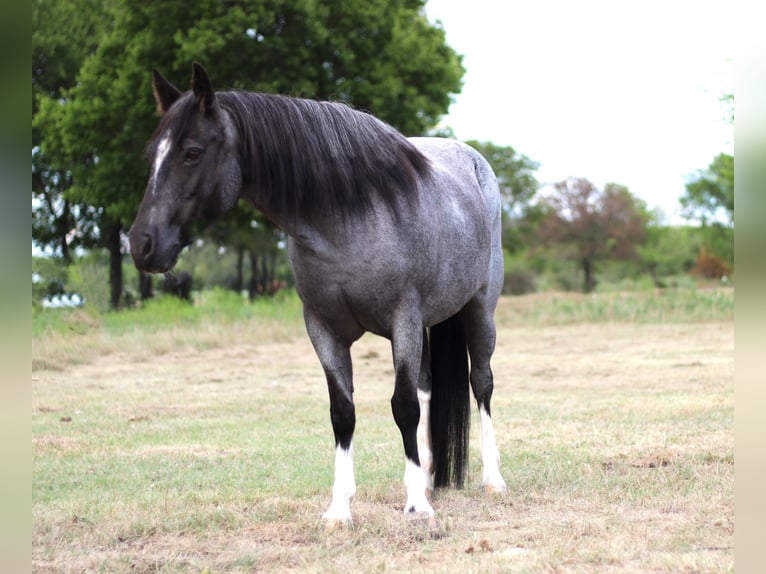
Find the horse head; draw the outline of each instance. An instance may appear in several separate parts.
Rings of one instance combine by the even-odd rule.
[[[158,127],[147,147],[147,155],[151,163],[149,179],[137,216],[129,232],[131,253],[136,267],[142,271],[157,273],[164,272],[173,267],[181,251],[189,242],[191,226],[209,222],[228,211],[235,205],[242,186],[242,177],[237,150],[237,134],[230,117],[219,106],[207,74],[200,64],[194,63],[190,92],[182,93],[157,71],[153,71],[153,90],[159,112],[162,116]]]

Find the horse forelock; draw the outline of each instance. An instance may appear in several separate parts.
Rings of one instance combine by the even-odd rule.
[[[147,146],[147,155],[150,155],[157,145],[167,134],[171,134],[170,144],[173,146],[178,146],[183,139],[187,135],[195,117],[198,112],[198,108],[194,104],[194,99],[191,92],[187,92],[176,101],[166,112],[161,118]]]
[[[219,106],[228,113],[239,134],[243,175],[257,192],[259,201],[266,210],[286,217],[328,214],[344,218],[367,214],[372,208],[375,197],[379,198],[396,213],[402,202],[409,203],[417,199],[418,178],[426,175],[430,168],[429,160],[394,128],[368,114],[354,110],[345,104],[308,100],[250,92],[233,91],[217,93]]]

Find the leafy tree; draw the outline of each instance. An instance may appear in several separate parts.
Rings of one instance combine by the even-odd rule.
[[[42,100],[60,100],[75,85],[77,73],[85,59],[95,49],[104,25],[101,3],[96,0],[79,0],[75,2],[58,2],[50,0],[38,0],[32,4],[32,102],[33,116],[37,116]],[[55,167],[41,149],[42,132],[51,126],[43,123],[32,123],[32,187],[33,201],[32,234],[37,246],[48,247],[68,265],[72,260],[71,250],[79,246],[90,246],[94,245],[95,231],[92,215],[85,215],[90,208],[72,200],[66,193],[72,184],[72,174],[66,166]]]
[[[685,218],[697,220],[703,223],[720,222],[733,226],[734,218],[734,158],[730,155],[722,153],[715,157],[706,170],[698,172],[694,178],[686,184],[686,190],[680,200]]]
[[[490,142],[481,142],[469,139],[466,143],[472,146],[484,156],[492,167],[496,175],[506,211],[512,213],[520,214],[532,199],[537,191],[538,183],[534,176],[534,172],[540,165],[524,155],[517,152],[510,146],[500,146]]]
[[[730,155],[722,153],[715,157],[706,170],[698,172],[694,178],[686,184],[686,190],[680,201],[685,219],[700,221],[704,237],[705,248],[710,253],[732,265],[734,259],[733,238],[734,216],[734,158]]]
[[[388,122],[407,135],[421,134],[435,124],[451,103],[450,94],[459,92],[464,71],[460,58],[446,43],[443,29],[428,22],[424,12],[425,0],[335,0],[321,3],[310,0],[245,0],[233,6],[226,3],[214,3],[194,26],[177,34],[177,61],[186,76],[190,61],[211,62],[208,68],[216,85],[313,98],[345,101]]]
[[[721,102],[725,104],[727,109],[725,119],[729,124],[734,125],[734,114],[735,116],[734,107],[734,94],[730,93],[728,94],[724,94],[720,99]]]
[[[648,271],[652,278],[656,287],[663,287],[666,283],[666,277],[690,272],[695,265],[695,254],[699,251],[701,242],[695,229],[687,226],[672,226],[662,225],[658,218],[652,217],[646,226],[646,241],[638,247],[641,265],[644,271]]]
[[[568,256],[577,260],[583,272],[584,281],[583,288],[585,292],[592,292],[596,287],[595,266],[597,261],[605,259],[621,260],[635,258],[637,246],[645,240],[647,213],[644,203],[632,195],[626,187],[612,183],[607,184],[603,190],[599,190],[594,184],[584,178],[571,178],[555,184],[551,192],[542,202],[544,211],[538,230],[538,237],[544,245],[558,244]]]
[[[686,219],[699,221],[704,238],[703,250],[699,256],[719,258],[731,266],[734,262],[734,243],[733,239],[734,217],[734,156],[722,153],[715,157],[706,170],[700,170],[686,185],[685,193],[680,199],[683,214]],[[724,94],[720,100],[726,107],[725,121],[732,125],[734,124],[734,94]]]
[[[217,86],[250,89],[323,99],[340,99],[373,113],[409,134],[422,133],[448,109],[451,93],[459,92],[464,71],[458,55],[445,44],[444,30],[429,23],[424,14],[424,0],[336,0],[321,3],[310,0],[242,0],[237,2],[161,0],[141,3],[128,0],[116,0],[105,5],[103,13],[104,31],[67,88],[59,96],[42,98],[33,123],[42,135],[39,147],[53,170],[67,174],[66,199],[92,207],[101,242],[110,252],[111,304],[117,307],[122,291],[122,254],[121,231],[132,221],[145,185],[147,166],[143,159],[143,148],[156,123],[150,83],[152,68],[159,68],[170,78],[187,77],[192,59],[206,62]],[[87,8],[87,0],[75,0],[74,10]],[[70,42],[88,41],[75,34]]]
[[[490,142],[480,142],[473,139],[466,142],[482,154],[488,161],[496,174],[504,205],[504,214],[503,245],[511,253],[519,251],[525,246],[537,220],[535,209],[531,202],[539,188],[534,173],[540,165],[509,146],[500,146]]]

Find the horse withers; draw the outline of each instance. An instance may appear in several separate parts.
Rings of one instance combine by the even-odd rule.
[[[495,346],[494,310],[502,287],[501,204],[496,178],[486,160],[472,148],[457,141],[439,138],[406,138],[382,121],[345,105],[243,91],[214,91],[202,65],[194,64],[190,91],[183,93],[154,70],[153,90],[162,118],[146,149],[151,164],[146,192],[129,235],[132,258],[140,271],[160,273],[170,270],[188,241],[191,224],[211,221],[227,213],[241,197],[251,203],[288,234],[288,253],[309,336],[326,376],[330,399],[330,416],[335,438],[335,474],[331,504],[322,517],[328,524],[351,523],[351,500],[356,490],[353,465],[355,414],[350,346],[367,331],[391,340],[395,373],[391,408],[402,437],[405,457],[406,515],[421,516],[435,523],[429,496],[434,487],[463,485],[467,468],[470,411],[469,382],[478,405],[482,438],[483,485],[487,491],[505,493],[489,407],[494,384],[489,362]]]

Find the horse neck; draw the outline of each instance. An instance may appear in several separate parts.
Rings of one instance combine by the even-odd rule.
[[[343,225],[338,225],[330,221],[324,222],[320,219],[310,221],[298,215],[289,215],[275,212],[263,201],[259,192],[252,186],[244,187],[241,197],[262,213],[272,223],[287,234],[296,243],[318,253],[334,249],[339,243],[347,240]]]
[[[297,237],[307,228],[325,237],[338,236],[351,219],[364,218],[372,211],[397,209],[400,197],[413,197],[408,192],[428,169],[427,161],[389,126],[371,117],[341,106],[249,92],[230,92],[223,96],[222,103],[234,120],[239,137],[238,148],[243,184],[243,195],[272,221],[292,236]],[[339,159],[353,152],[356,156],[353,165]],[[382,178],[390,189],[376,190],[376,185]]]

